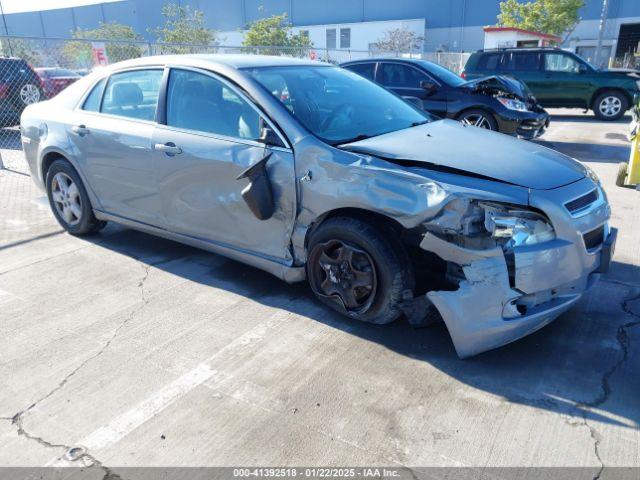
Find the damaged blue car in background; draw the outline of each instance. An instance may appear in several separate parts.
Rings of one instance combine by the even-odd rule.
[[[617,232],[608,225],[610,210],[605,193],[594,173],[575,160],[535,144],[453,121],[436,120],[392,93],[354,73],[327,64],[279,57],[219,55],[189,55],[142,58],[113,65],[88,75],[51,100],[27,107],[21,118],[22,143],[34,179],[47,193],[54,217],[71,234],[93,233],[110,221],[230,257],[265,270],[288,282],[307,280],[320,302],[353,319],[380,324],[389,323],[403,315],[415,326],[443,318],[459,357],[470,356],[505,344],[537,330],[574,305],[610,263]]]

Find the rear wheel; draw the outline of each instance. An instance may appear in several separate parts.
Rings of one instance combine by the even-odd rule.
[[[414,277],[408,256],[402,244],[393,237],[392,233],[373,226],[361,220],[347,217],[335,217],[324,222],[313,234],[309,243],[309,253],[306,266],[308,280],[312,290],[319,300],[333,309],[352,318],[371,323],[380,324],[390,323],[401,314],[400,306],[406,291],[413,292],[414,286]]]
[[[618,120],[624,115],[628,108],[628,100],[622,93],[614,91],[609,91],[601,94],[594,100],[594,112],[596,117],[601,120],[610,121]]]
[[[62,158],[53,162],[46,173],[46,190],[50,205],[56,219],[61,226],[70,233],[76,235],[82,235],[95,232],[103,228],[107,222],[99,221],[94,215],[91,204],[81,179],[71,164]]]
[[[463,124],[494,131],[498,131],[498,126],[496,120],[489,112],[479,109],[472,109],[464,112],[457,118]]]

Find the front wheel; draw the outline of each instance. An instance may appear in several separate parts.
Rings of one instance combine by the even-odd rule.
[[[496,131],[498,130],[498,125],[492,114],[480,109],[473,109],[463,112],[458,118],[458,120],[465,125],[472,126],[489,130]]]
[[[103,228],[106,223],[98,220],[94,215],[91,204],[83,184],[78,174],[70,163],[62,158],[53,162],[47,171],[46,180],[46,190],[50,205],[56,219],[63,228],[73,235],[82,235],[95,232]]]
[[[628,108],[628,99],[620,92],[611,91],[609,92],[604,92],[597,97],[594,103],[594,112],[596,117],[601,120],[610,121],[614,121],[619,119],[624,115]]]
[[[335,217],[324,222],[313,234],[309,242],[309,252],[306,267],[308,280],[312,290],[319,300],[333,309],[352,318],[371,323],[380,324],[390,323],[401,314],[401,305],[406,291],[412,293],[414,288],[414,276],[408,256],[402,244],[396,240],[392,233],[373,226],[361,220],[347,217]]]

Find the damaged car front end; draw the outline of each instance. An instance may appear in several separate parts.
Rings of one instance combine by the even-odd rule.
[[[343,146],[349,151],[369,155],[388,163],[393,170],[402,169],[429,179],[430,188],[419,187],[429,196],[440,199],[438,206],[425,209],[423,221],[409,229],[417,233],[412,238],[422,251],[435,255],[446,263],[442,272],[448,288],[425,291],[427,302],[435,307],[445,322],[459,356],[466,357],[503,345],[535,331],[552,321],[572,306],[608,267],[615,243],[616,231],[609,227],[610,208],[605,194],[595,174],[575,161],[556,152],[528,143],[526,148],[519,148],[515,140],[462,127],[446,120],[416,128],[410,144],[406,132],[399,132]],[[448,156],[440,145],[449,138],[457,138],[460,143],[471,147],[450,148]],[[426,312],[408,318],[416,324],[426,321]],[[529,168],[537,163],[539,170]]]
[[[460,88],[469,92],[474,95],[480,95],[494,99],[492,106],[494,110],[494,116],[498,125],[498,131],[525,139],[532,139],[537,138],[544,134],[549,125],[550,119],[549,114],[538,104],[537,100],[525,84],[517,79],[503,76],[491,76],[465,82]]]

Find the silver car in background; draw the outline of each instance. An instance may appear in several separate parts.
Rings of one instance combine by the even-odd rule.
[[[411,324],[422,325],[443,318],[459,356],[466,357],[507,343],[539,329],[575,304],[609,264],[617,233],[607,225],[611,210],[597,177],[577,161],[540,146],[449,120],[436,120],[381,87],[353,73],[324,63],[278,57],[190,55],[143,58],[116,64],[82,78],[53,99],[28,107],[21,117],[22,144],[35,182],[46,191],[55,218],[70,234],[83,235],[98,231],[109,221],[215,252],[268,271],[289,283],[307,279],[315,295],[328,306],[354,319],[383,325],[404,314]]]

